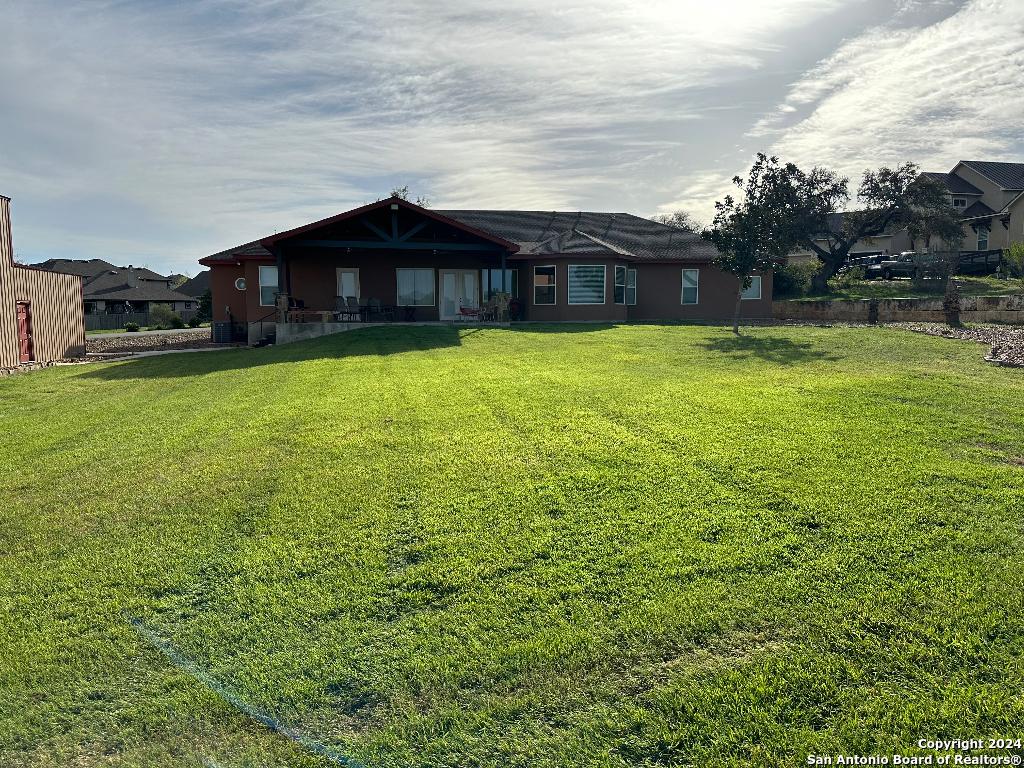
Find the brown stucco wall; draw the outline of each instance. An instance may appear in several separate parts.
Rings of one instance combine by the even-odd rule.
[[[511,267],[519,270],[520,299],[523,306],[523,319],[530,321],[597,321],[622,322],[627,320],[627,308],[625,304],[618,305],[614,303],[614,266],[629,266],[627,262],[621,259],[580,256],[511,261]],[[601,305],[568,305],[568,266],[575,265],[605,265],[605,303]],[[556,303],[552,305],[535,305],[534,276],[534,266],[556,266]]]
[[[639,263],[634,265],[637,270],[637,304],[629,307],[629,319],[638,320],[681,319],[728,319],[734,316],[738,282],[736,278],[708,264],[656,263]],[[743,300],[741,307],[741,318],[770,318],[772,314],[772,274],[762,274],[761,300]],[[682,305],[682,269],[698,269],[698,303],[694,305]]]
[[[736,279],[707,264],[657,263],[631,263],[623,259],[580,255],[527,259],[509,259],[506,266],[519,271],[519,290],[524,320],[544,322],[575,321],[624,322],[630,320],[693,319],[730,319],[734,313]],[[400,251],[338,253],[327,249],[296,249],[288,259],[291,297],[302,299],[311,310],[333,309],[338,267],[359,269],[360,297],[378,297],[385,306],[397,304],[396,268],[434,268],[435,305],[416,307],[415,320],[427,321],[439,319],[439,269],[498,269],[501,261],[470,253],[439,255]],[[234,321],[256,321],[273,310],[259,304],[258,266],[275,266],[273,261],[247,260],[242,266],[211,265],[211,282],[214,304],[214,320],[226,320],[225,305],[231,305]],[[604,305],[568,305],[568,266],[577,264],[604,265],[606,284]],[[553,306],[534,304],[534,266],[556,266],[556,302]],[[614,303],[614,266],[637,269],[637,304],[633,306]],[[762,275],[762,299],[743,301],[742,316],[749,318],[771,318],[771,274]],[[685,267],[699,269],[699,292],[697,305],[681,305],[682,271]],[[244,295],[234,287],[234,280],[243,276],[247,279]],[[405,313],[399,307],[396,319],[401,320]]]

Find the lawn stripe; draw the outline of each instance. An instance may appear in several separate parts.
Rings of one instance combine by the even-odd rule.
[[[296,732],[272,717],[260,712],[240,699],[210,677],[197,666],[179,654],[171,645],[145,626],[142,621],[136,618],[128,618],[129,623],[137,633],[155,647],[174,664],[200,682],[228,703],[246,715],[308,750],[341,765],[357,768],[368,768],[364,764],[350,757],[340,754],[322,743]]]

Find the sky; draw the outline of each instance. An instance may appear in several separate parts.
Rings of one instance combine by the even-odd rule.
[[[5,0],[0,43],[0,193],[12,198],[14,250],[26,264],[53,258],[97,258],[195,275],[200,257],[386,197],[395,185],[428,197],[432,207],[623,211],[645,216],[682,209],[707,222],[735,174],[744,175],[758,150],[804,166],[828,166],[857,181],[865,169],[912,161],[931,171],[949,171],[959,159],[1024,161],[1024,0],[565,0],[290,0]]]

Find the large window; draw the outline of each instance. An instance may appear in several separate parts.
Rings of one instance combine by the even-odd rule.
[[[336,295],[343,297],[359,297],[359,271],[355,268],[337,268],[336,272],[337,278]]]
[[[274,294],[278,292],[278,268],[275,266],[272,267],[263,266],[259,267],[260,301],[260,306],[275,306]]]
[[[753,276],[751,279],[751,284],[742,294],[741,298],[745,300],[752,299],[761,299],[761,276]]]
[[[978,235],[977,250],[988,250],[989,246],[989,228],[984,226],[978,227]]]
[[[636,269],[627,269],[627,276],[626,299],[626,305],[636,305]]]
[[[556,302],[556,283],[555,266],[538,266],[534,268],[534,276],[535,290],[534,303],[537,305],[554,305]]]
[[[626,304],[626,298],[627,268],[623,266],[615,266],[614,301],[615,304]]]
[[[602,265],[568,265],[568,304],[573,305],[599,305],[605,303],[606,266]]]
[[[397,269],[397,305],[402,306],[435,306],[435,285],[433,269]]]
[[[698,303],[698,286],[699,270],[693,269],[684,269],[682,272],[682,285],[681,304],[685,305]]]
[[[482,284],[485,300],[490,300],[494,298],[494,294],[502,290],[502,270],[498,269],[486,270],[482,270]],[[510,292],[513,299],[519,297],[518,276],[518,269],[505,269],[505,291]]]

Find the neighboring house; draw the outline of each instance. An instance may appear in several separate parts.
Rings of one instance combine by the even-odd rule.
[[[905,227],[893,233],[887,233],[860,240],[854,244],[849,253],[850,257],[888,256],[911,250],[913,246]],[[807,249],[794,252],[787,257],[792,261],[801,261],[817,258],[817,254],[811,250]],[[831,230],[837,233],[841,231],[843,212],[828,215],[828,223]],[[829,250],[825,234],[814,237],[814,242],[825,250]]]
[[[428,210],[397,198],[390,198],[333,217],[232,248],[199,260],[210,269],[215,321],[249,323],[249,340],[258,338],[259,326],[275,320],[275,294],[284,294],[313,310],[333,310],[336,296],[375,298],[397,309],[397,319],[454,321],[462,308],[475,308],[503,285],[516,301],[523,321],[607,321],[732,318],[738,280],[710,265],[716,249],[693,233],[623,213],[454,210]],[[771,274],[756,277],[741,310],[744,317],[771,318]]]
[[[197,300],[201,298],[211,287],[210,270],[205,270],[196,275],[195,277],[187,280],[178,286],[175,290],[180,293],[190,296]]]
[[[964,224],[964,242],[961,250],[968,252],[984,252],[1007,248],[1010,244],[1024,240],[1024,163],[961,161],[948,173],[926,173],[925,175],[942,182],[948,191],[951,205],[962,213]]]
[[[12,368],[24,363],[52,361],[85,355],[85,332],[82,313],[82,279],[78,276],[15,264],[13,257],[9,198],[0,196],[0,368]]]
[[[101,259],[81,260],[53,259],[33,266],[82,276],[84,280],[84,313],[88,315],[99,314],[147,313],[151,304],[165,304],[177,311],[196,309],[196,299],[171,288],[171,279],[144,268],[118,267]]]

